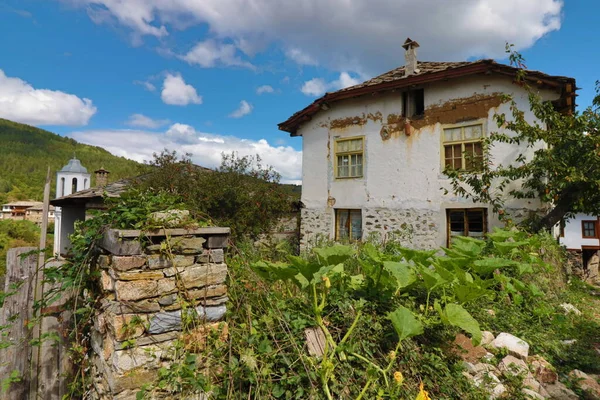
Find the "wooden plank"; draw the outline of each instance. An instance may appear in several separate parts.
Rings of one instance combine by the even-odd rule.
[[[309,354],[314,357],[319,357],[323,356],[325,350],[326,340],[324,333],[320,327],[314,327],[310,328],[306,328],[304,332],[307,344]]]
[[[28,398],[30,384],[29,380],[31,345],[30,346],[31,332],[26,326],[33,316],[33,288],[37,265],[37,247],[23,247],[9,250],[7,256],[7,269],[5,291],[12,292],[11,286],[20,285],[13,295],[6,298],[4,305],[0,312],[0,326],[9,326],[1,333],[0,340],[11,342],[10,346],[4,349],[0,348],[0,380],[8,379],[14,371],[21,380],[11,384],[7,392],[2,394],[4,400],[22,400]],[[23,259],[21,255],[29,252],[33,253]]]

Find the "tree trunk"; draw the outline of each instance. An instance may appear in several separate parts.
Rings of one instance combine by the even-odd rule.
[[[577,192],[575,190],[564,193],[563,195],[552,210],[542,218],[531,226],[534,233],[537,233],[543,230],[551,230],[564,216],[566,214],[572,210],[576,195]]]

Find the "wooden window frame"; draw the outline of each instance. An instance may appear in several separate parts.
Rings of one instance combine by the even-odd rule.
[[[335,240],[337,241],[341,240],[340,231],[340,226],[338,222],[340,214],[345,212],[347,213],[348,229],[348,233],[347,237],[349,241],[358,241],[362,240],[362,235],[363,231],[362,226],[362,209],[339,208],[341,209],[334,209],[334,218]],[[357,212],[357,210],[360,214],[361,222],[361,238],[352,238],[351,219],[351,212]]]
[[[461,145],[461,171],[473,171],[478,172],[480,169],[467,170],[467,159],[465,155],[465,145],[477,143],[482,143],[486,136],[486,122],[483,120],[478,120],[476,121],[470,121],[466,123],[450,125],[446,125],[442,127],[441,138],[441,152],[440,156],[442,169],[443,171],[447,168],[446,163],[445,150],[446,146]],[[465,139],[464,136],[465,129],[472,126],[481,126],[481,137],[476,139]],[[461,140],[449,141],[445,141],[445,131],[451,129],[456,129],[461,128]],[[484,156],[484,152],[482,148],[482,157]]]
[[[365,152],[365,140],[364,136],[354,136],[356,137],[340,138],[336,138],[334,144],[334,173],[335,179],[351,179],[364,178],[365,159],[366,161]],[[343,176],[339,176],[338,163],[338,156],[351,156],[354,155],[362,155],[362,175],[350,176],[345,177]],[[338,151],[338,147],[339,143],[354,140],[361,140],[361,151],[348,151],[342,152]]]
[[[483,215],[483,237],[487,236],[488,228],[488,209],[483,207],[475,207],[471,208],[446,208],[446,233],[447,239],[446,241],[447,247],[451,247],[451,240],[452,236],[451,234],[450,213],[454,211],[460,211],[464,212],[465,237],[473,237],[468,235],[468,220],[467,211],[482,211]]]
[[[598,239],[598,220],[583,220],[581,221],[582,231],[582,238],[585,239]],[[585,228],[585,223],[589,223],[593,224],[594,235],[592,236],[586,236],[585,233],[586,229]]]

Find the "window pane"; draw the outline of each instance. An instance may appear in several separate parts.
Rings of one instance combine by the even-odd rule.
[[[462,139],[461,134],[461,128],[449,128],[444,130],[444,141],[458,141]]]
[[[350,212],[351,226],[351,234],[350,238],[353,240],[360,240],[362,236],[362,220],[361,211],[359,210],[351,210]]]
[[[583,221],[583,236],[588,237],[596,237],[596,222],[594,221]]]
[[[337,144],[337,151],[340,152],[347,152],[349,149],[349,142],[347,141],[338,141]]]
[[[450,232],[451,236],[465,236],[464,211],[462,210],[449,210],[449,216]]]
[[[349,151],[361,151],[362,149],[362,139],[354,139],[356,140],[352,140],[348,141],[349,145]]]
[[[337,223],[336,230],[338,239],[347,239],[349,234],[349,214],[347,210],[336,210],[336,217]]]
[[[480,138],[482,137],[482,125],[471,125],[473,126],[468,126],[464,127],[464,139],[466,140],[470,140]]]
[[[484,233],[484,210],[468,210],[467,212],[468,232],[468,236],[475,237],[483,237]]]
[[[337,157],[338,167],[337,176],[340,177],[348,177],[349,175],[349,156],[339,156]]]

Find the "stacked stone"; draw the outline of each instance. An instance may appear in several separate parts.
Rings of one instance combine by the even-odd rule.
[[[227,274],[227,266],[224,261],[224,252],[229,232],[229,228],[202,228],[193,230],[173,229],[161,230],[152,235],[144,234],[153,242],[143,247],[139,240],[143,235],[138,231],[109,231],[105,237],[102,246],[107,252],[99,257],[98,263],[101,273],[101,285],[103,296],[100,309],[94,318],[92,332],[94,388],[90,398],[127,400],[136,398],[136,394],[144,384],[154,384],[159,368],[169,365],[169,360],[176,341],[180,341],[193,351],[203,349],[210,332],[217,330],[221,336],[227,335],[227,325],[222,320],[226,311],[227,289],[225,282]]]

